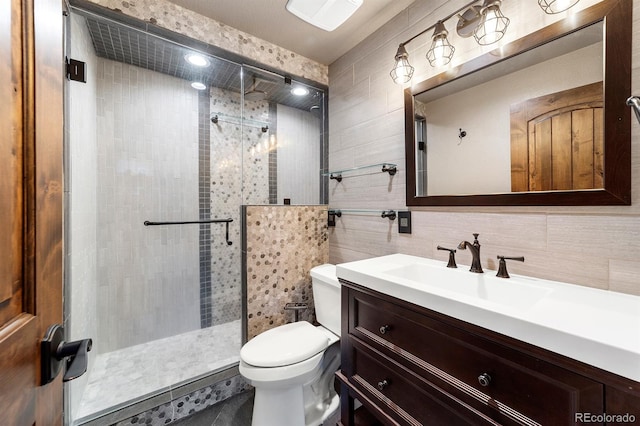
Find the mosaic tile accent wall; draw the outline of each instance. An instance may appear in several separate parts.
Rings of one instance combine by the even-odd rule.
[[[210,94],[208,90],[198,92],[198,137],[199,141],[198,166],[199,181],[198,185],[199,201],[199,220],[207,220],[211,218],[211,194],[210,152],[211,146],[209,117],[210,113]],[[213,325],[212,319],[213,313],[211,288],[212,284],[211,224],[199,224],[199,231],[200,299],[200,317],[201,329]]]
[[[169,424],[189,416],[206,408],[219,403],[239,393],[246,391],[251,388],[242,376],[238,375],[226,380],[222,381],[190,393],[182,397],[174,399],[170,402],[134,416],[128,419],[116,423],[116,426],[147,425],[156,426]]]
[[[328,262],[329,254],[326,204],[313,206],[245,206],[244,213],[246,244],[245,268],[246,272],[246,312],[247,338],[249,339],[266,330],[293,321],[293,312],[283,310],[285,304],[291,302],[304,302],[309,304],[308,310],[301,312],[300,319],[315,322],[315,317],[310,272],[312,267]]]
[[[268,139],[268,133],[263,133],[259,127],[247,125],[242,127],[239,119],[243,111],[240,94],[214,87],[210,89],[210,113],[220,115],[218,123],[209,122],[211,146],[210,159],[210,201],[209,214],[211,218],[234,218],[229,227],[229,235],[232,245],[227,245],[225,237],[225,225],[212,223],[210,233],[211,267],[210,290],[205,295],[211,300],[202,302],[213,306],[203,318],[207,323],[213,325],[239,319],[241,315],[241,230],[239,217],[241,205],[246,202],[265,204],[269,202],[269,185],[268,150],[264,149],[265,143]],[[247,119],[268,122],[269,103],[263,101],[244,102],[244,114]]]
[[[230,27],[164,0],[88,0],[96,4],[192,38],[213,45],[254,60],[278,70],[328,85],[328,67],[324,65],[246,33]]]
[[[269,204],[277,204],[278,200],[277,183],[278,185],[277,173],[278,175],[277,149],[270,149],[269,152],[268,162],[269,178]],[[271,103],[269,106],[269,115],[270,119],[269,136],[270,140],[269,141],[270,147],[273,142],[277,142],[277,133],[276,129],[278,129],[277,112],[277,104]]]

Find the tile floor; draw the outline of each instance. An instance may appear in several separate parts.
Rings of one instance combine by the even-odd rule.
[[[234,396],[224,401],[176,422],[171,424],[178,426],[251,426],[254,391],[251,390]],[[339,420],[339,411],[325,422],[323,426],[336,426]]]
[[[222,402],[205,409],[185,418],[171,424],[173,425],[180,426],[250,426],[252,419],[253,400],[254,394],[253,389],[236,395]]]
[[[108,412],[133,401],[141,400],[177,385],[190,381],[194,378],[220,370],[238,361],[241,344],[241,324],[239,320],[206,328],[108,353],[98,355],[94,361],[76,420],[89,419]]]

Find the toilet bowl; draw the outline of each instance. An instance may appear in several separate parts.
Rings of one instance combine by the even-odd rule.
[[[258,335],[244,345],[241,349],[239,371],[255,389],[255,395],[252,422],[252,426],[319,426],[338,409],[339,399],[334,389],[334,374],[340,366],[340,350],[339,346],[340,324],[340,285],[335,274],[335,265],[325,264],[311,269],[313,294],[317,320],[321,325],[316,327],[305,320],[279,326]]]

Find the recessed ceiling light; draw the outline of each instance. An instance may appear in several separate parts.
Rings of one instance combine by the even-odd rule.
[[[202,55],[195,53],[190,53],[186,55],[185,56],[185,60],[189,63],[196,66],[202,67],[206,67],[210,65],[210,61],[205,57]]]
[[[192,82],[191,85],[194,89],[200,90],[204,90],[206,89],[206,85],[200,82]]]
[[[298,86],[299,87],[294,87],[291,91],[292,94],[298,96],[304,96],[309,94],[309,90],[308,89],[304,87]]]

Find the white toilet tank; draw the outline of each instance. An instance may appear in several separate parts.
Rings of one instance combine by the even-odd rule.
[[[341,287],[336,275],[336,266],[332,264],[324,264],[312,268],[310,272],[312,279],[312,287],[317,321],[326,328],[340,337],[341,327]]]

